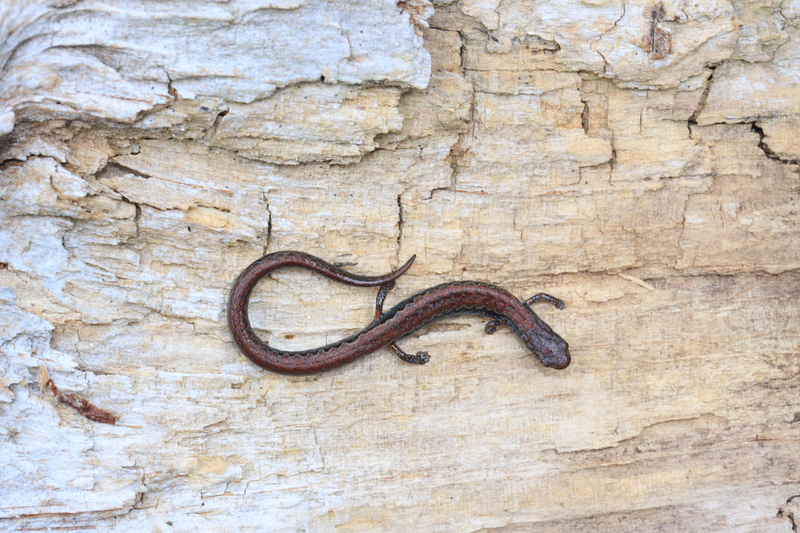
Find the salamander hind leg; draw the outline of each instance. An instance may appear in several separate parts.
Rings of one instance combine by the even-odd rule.
[[[495,319],[487,322],[484,328],[484,332],[487,334],[492,334],[496,332],[499,327],[506,324],[505,320],[499,319]]]
[[[418,352],[415,354],[409,354],[400,349],[397,345],[393,343],[389,345],[393,352],[402,360],[409,363],[416,364],[426,364],[430,359],[430,355],[426,352]]]
[[[395,285],[395,281],[390,281],[382,285],[381,284],[376,300],[375,321],[378,322],[383,314],[383,307],[385,299],[388,293]]]
[[[564,309],[565,305],[563,301],[550,295],[543,293],[539,293],[526,300],[525,303],[527,306],[540,301],[545,301],[553,305],[559,309]]]

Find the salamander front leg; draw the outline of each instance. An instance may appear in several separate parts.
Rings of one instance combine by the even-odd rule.
[[[396,344],[393,343],[389,345],[393,352],[401,359],[406,362],[414,364],[426,364],[430,359],[430,355],[426,352],[418,352],[413,355],[405,352],[399,348]]]
[[[550,295],[544,293],[540,293],[533,296],[524,302],[527,306],[540,301],[544,301],[550,303],[559,309],[564,309],[565,305],[563,301]],[[487,334],[492,334],[496,332],[499,327],[504,325],[508,322],[502,319],[495,319],[485,324],[484,331]]]
[[[539,293],[526,300],[525,303],[527,306],[540,301],[545,301],[550,303],[559,309],[564,309],[565,305],[563,301],[550,295],[543,293]]]

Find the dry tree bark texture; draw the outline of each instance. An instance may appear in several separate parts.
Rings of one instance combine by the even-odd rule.
[[[179,1],[5,0],[0,8],[0,529],[93,531],[470,532],[680,531],[791,532],[800,520],[800,1],[501,0],[281,0]],[[240,270],[267,252],[302,250],[362,274],[384,274],[417,253],[417,261],[390,295],[388,305],[440,282],[474,279],[502,286],[522,298],[543,291],[566,300],[567,309],[535,308],[571,344],[572,364],[565,371],[542,368],[507,329],[485,336],[481,318],[465,316],[443,320],[400,343],[407,351],[428,350],[433,358],[424,366],[405,364],[384,349],[331,372],[301,378],[265,373],[238,352],[226,325],[226,298]],[[371,321],[376,290],[350,288],[305,271],[278,271],[258,285],[249,312],[260,337],[279,348],[313,348],[355,332]]]

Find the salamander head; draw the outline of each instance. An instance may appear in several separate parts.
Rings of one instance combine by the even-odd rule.
[[[570,363],[571,359],[569,351],[568,343],[555,333],[549,331],[550,335],[538,335],[531,333],[523,335],[526,344],[534,353],[543,365],[557,369],[565,369]]]

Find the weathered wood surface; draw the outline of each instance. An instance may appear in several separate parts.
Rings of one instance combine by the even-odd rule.
[[[0,342],[0,522],[2,530],[559,532],[564,531],[794,531],[800,513],[800,175],[800,2],[479,1],[437,2],[284,0],[213,2],[45,2],[13,0],[0,6],[0,215]],[[439,282],[474,278],[504,286],[521,297],[545,290],[568,302],[564,312],[543,305],[540,315],[570,342],[574,364],[561,372],[540,366],[507,330],[487,337],[478,318],[447,319],[401,344],[409,350],[429,350],[433,360],[423,367],[404,364],[385,350],[323,375],[293,379],[261,371],[237,352],[225,324],[226,296],[238,272],[264,252],[301,249],[365,274],[385,273],[415,252],[419,259],[390,296],[390,303]],[[250,311],[261,336],[278,347],[301,349],[332,341],[370,322],[375,291],[352,289],[304,272],[278,272],[259,286]],[[58,386],[119,417],[116,427],[89,421],[40,388],[40,367]]]

